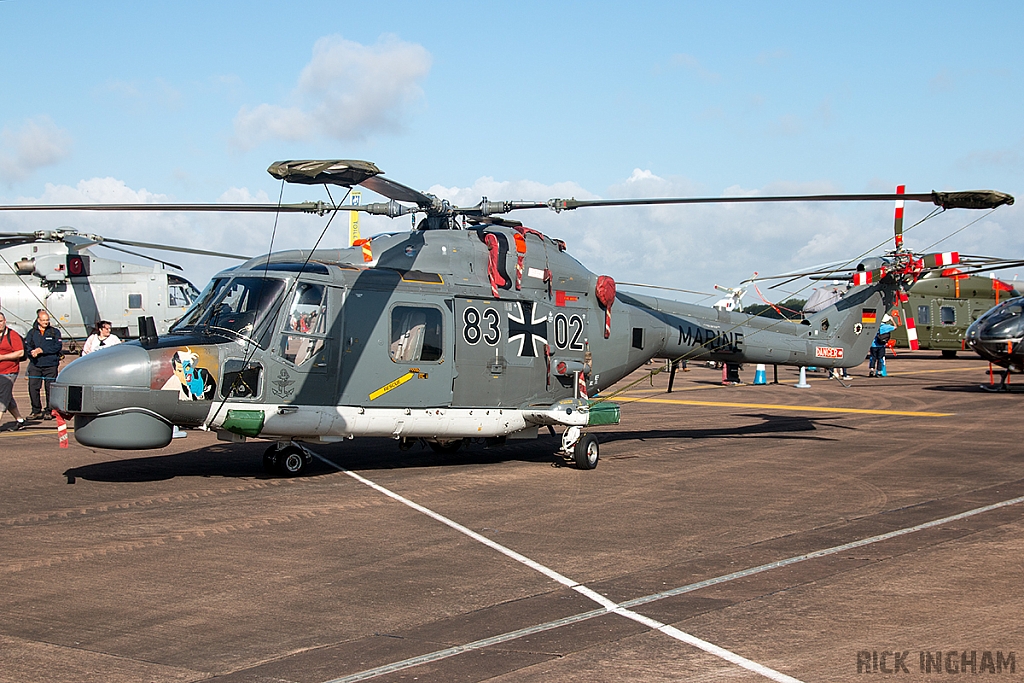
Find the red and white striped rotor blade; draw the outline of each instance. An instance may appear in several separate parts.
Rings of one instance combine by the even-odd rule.
[[[942,267],[955,265],[960,262],[959,252],[945,252],[943,253],[935,253],[926,255],[923,259],[927,267]]]

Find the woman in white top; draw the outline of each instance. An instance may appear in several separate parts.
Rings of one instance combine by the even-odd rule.
[[[87,339],[82,350],[82,356],[86,355],[102,348],[112,346],[122,342],[119,338],[111,333],[112,323],[108,321],[100,321],[96,326],[92,335]]]

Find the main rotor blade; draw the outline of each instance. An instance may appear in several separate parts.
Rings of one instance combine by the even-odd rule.
[[[310,213],[322,216],[336,209],[325,202],[318,201],[292,204],[126,204],[75,204],[53,205],[0,205],[0,211],[132,211],[155,212],[266,212],[295,213]],[[344,207],[350,209],[356,207]]]
[[[552,199],[547,202],[548,207],[557,212],[586,207],[649,205],[723,203],[791,202],[883,201],[893,201],[898,199],[931,203],[946,209],[953,208],[988,209],[995,208],[1004,204],[1014,204],[1014,197],[1008,194],[991,190],[919,193],[915,194],[842,194],[820,195],[754,196],[732,197],[676,198],[622,199],[592,200]]]
[[[118,251],[149,260],[183,271],[184,269],[179,265],[169,262],[150,256],[119,247],[106,244],[99,244],[96,246],[101,246],[105,248]]]
[[[651,288],[700,295],[708,297],[716,295],[714,294],[700,291],[677,288],[661,286],[646,284],[626,282],[616,282],[617,285],[638,287]]]
[[[390,199],[415,203],[420,207],[427,208],[434,206],[435,202],[433,198],[418,191],[396,182],[379,176],[375,176],[366,179],[358,183],[362,186]]]
[[[793,278],[805,277],[813,275],[827,275],[833,273],[839,273],[852,271],[856,269],[856,265],[848,260],[822,264],[818,266],[814,266],[802,271],[792,271],[775,275],[757,276],[743,280],[741,284],[752,282]]]
[[[98,244],[105,246],[107,242],[118,244],[168,251],[186,253],[227,258],[246,261],[252,257],[212,251],[150,243],[136,241],[105,238],[98,236],[89,235],[88,237],[97,239]]]
[[[995,265],[983,267],[961,269],[958,275],[974,275],[980,273],[988,272],[1024,266],[1024,260],[1020,261],[1012,262],[1006,262],[999,265]]]

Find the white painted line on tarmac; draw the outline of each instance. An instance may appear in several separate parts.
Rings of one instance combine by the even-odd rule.
[[[621,609],[638,606],[794,564],[847,551],[964,519],[1008,506],[1024,503],[1024,497],[1017,497],[953,515],[844,544],[773,562],[627,601],[616,605],[599,594],[601,601],[613,604],[615,609],[604,607],[464,644],[439,650],[328,681],[324,683],[354,683],[476,650],[501,644],[546,631],[585,621]],[[340,471],[353,475],[334,463],[321,457],[327,463]],[[696,637],[666,626],[690,638]],[[709,648],[718,647],[707,642]]]
[[[758,674],[780,683],[802,683],[797,679],[779,672],[675,628],[625,608],[587,587],[468,528],[442,515],[412,501],[315,453],[318,459],[371,488],[473,539],[587,597],[604,607],[601,613],[614,613],[632,620]],[[328,683],[338,683],[342,681],[363,680],[371,676],[359,678],[346,677],[334,680]]]

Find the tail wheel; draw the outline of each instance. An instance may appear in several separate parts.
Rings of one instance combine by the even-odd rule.
[[[590,470],[596,468],[599,458],[599,446],[597,438],[591,434],[584,434],[576,444],[573,450],[573,457],[576,467],[580,469]]]
[[[292,477],[299,476],[304,473],[307,469],[310,459],[302,449],[293,445],[280,449],[276,455],[276,463],[278,471],[281,475]]]

